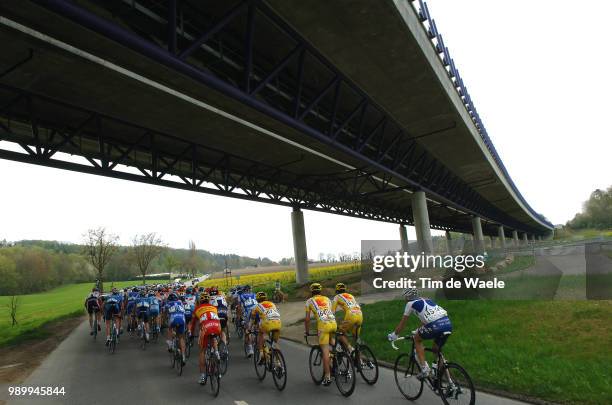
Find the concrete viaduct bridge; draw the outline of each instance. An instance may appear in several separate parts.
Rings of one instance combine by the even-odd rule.
[[[415,225],[420,250],[432,252],[431,229],[472,233],[481,250],[485,235],[498,239],[502,248],[511,237],[514,244],[549,234],[554,227],[525,201],[500,160],[440,33],[424,2],[404,0],[300,1],[274,0],[36,0],[0,1],[0,158],[128,180],[292,207],[293,234],[299,281],[307,281],[306,246],[302,208],[399,224],[402,243],[407,246],[406,225]]]

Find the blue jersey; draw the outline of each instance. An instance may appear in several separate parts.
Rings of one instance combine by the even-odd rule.
[[[257,304],[256,296],[255,294],[250,292],[251,293],[244,293],[239,296],[240,298],[240,302],[244,310],[244,313],[248,315]]]
[[[149,309],[151,312],[155,312],[159,313],[160,309],[160,304],[159,300],[155,297],[150,297],[148,298],[149,302]]]
[[[118,294],[112,294],[107,296],[105,300],[105,306],[108,305],[112,305],[121,306],[123,299],[121,294],[117,293]]]
[[[195,305],[196,297],[192,295],[185,295],[185,301],[184,306],[186,315],[191,315],[195,309]]]
[[[134,300],[134,303],[138,312],[148,312],[150,306],[150,302],[148,298],[146,297],[139,297]]]
[[[180,301],[168,301],[166,305],[170,320],[172,322],[175,320],[180,319],[185,320],[185,309],[183,305]]]

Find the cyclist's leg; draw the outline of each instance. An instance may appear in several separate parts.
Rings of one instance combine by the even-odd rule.
[[[95,312],[95,314],[97,321],[98,326],[97,324],[98,331],[102,330],[101,329],[101,325],[100,327],[102,315],[102,310],[99,306],[98,308]]]
[[[110,339],[110,328],[112,320],[112,316],[110,306],[105,306],[104,309],[104,313],[105,325],[107,341],[111,340]]]

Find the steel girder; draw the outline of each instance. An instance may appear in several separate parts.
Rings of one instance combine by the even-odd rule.
[[[453,207],[467,214],[480,216],[508,227],[538,233],[502,212],[478,194],[476,190],[456,176],[415,141],[420,135],[408,134],[396,121],[332,65],[268,7],[262,0],[246,0],[227,3],[227,9],[213,16],[194,3],[187,0],[146,1],[95,1],[110,10],[115,19],[132,29],[126,29],[111,19],[101,17],[67,0],[33,0],[38,3],[181,73],[197,80],[217,90],[363,162],[362,172],[375,172],[402,185],[381,190],[389,193],[404,189],[424,191],[441,205]],[[285,55],[271,62],[256,40],[259,27],[274,27],[267,35],[275,38],[278,45],[275,49],[286,49]],[[405,208],[400,213],[386,217],[394,222],[411,223]],[[453,224],[437,224],[441,228],[446,229]],[[357,217],[373,212],[374,206]],[[295,199],[293,205],[306,204]]]
[[[0,140],[20,145],[23,152],[0,148],[0,158],[158,185],[280,205],[296,207],[374,220],[397,223],[412,223],[411,212],[376,198],[378,193],[383,193],[390,187],[387,181],[374,180],[375,173],[357,170],[321,176],[302,176],[282,168],[269,166],[222,151],[129,123],[122,120],[9,86],[0,85]],[[362,192],[366,184],[378,188],[373,192]],[[78,162],[66,154],[83,157],[85,162]]]

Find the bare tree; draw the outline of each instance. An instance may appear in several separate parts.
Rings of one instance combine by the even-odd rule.
[[[96,229],[89,229],[84,236],[84,252],[90,262],[96,271],[100,290],[103,291],[103,286],[104,270],[111,258],[118,248],[117,244],[118,240],[118,236],[108,233],[104,227],[100,227]]]
[[[155,232],[137,235],[133,238],[133,244],[132,248],[133,258],[143,278],[143,284],[145,284],[145,278],[151,262],[160,255],[164,251],[165,247],[160,237]]]
[[[185,261],[184,265],[189,274],[190,277],[194,277],[196,273],[198,268],[199,260],[197,253],[197,249],[195,244],[191,239],[189,242],[189,252],[188,256]]]
[[[18,323],[16,318],[18,310],[20,306],[20,301],[19,296],[12,295],[10,300],[7,306],[9,309],[11,319],[12,323],[12,327],[16,326]]]

